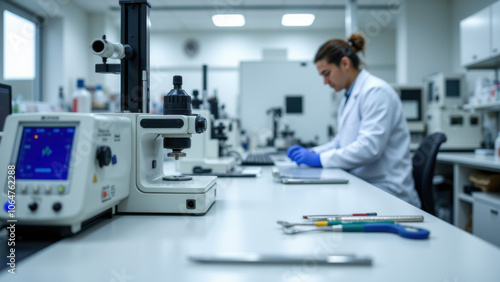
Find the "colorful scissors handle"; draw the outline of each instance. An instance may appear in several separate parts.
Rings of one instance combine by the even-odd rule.
[[[430,233],[428,230],[414,227],[388,223],[371,223],[367,224],[352,224],[343,226],[343,231],[348,232],[385,232],[397,234],[405,238],[414,239],[427,239]]]

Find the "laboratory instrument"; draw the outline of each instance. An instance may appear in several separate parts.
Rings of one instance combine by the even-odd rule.
[[[5,135],[0,147],[3,156],[0,160],[0,164],[4,169],[0,170],[1,192],[1,204],[8,202],[6,211],[0,213],[0,218],[4,224],[9,219],[16,219],[16,230],[22,233],[23,228],[29,228],[29,232],[33,234],[46,231],[64,236],[78,232],[82,227],[100,215],[115,213],[117,204],[129,195],[131,167],[132,133],[130,120],[121,116],[69,113],[32,113],[9,115],[6,122]],[[10,174],[6,168],[13,168]]]
[[[478,114],[462,109],[464,102],[465,85],[463,75],[446,75],[442,73],[436,73],[424,78],[424,87],[425,97],[427,98],[426,117],[427,135],[437,132],[443,132],[447,137],[447,142],[441,145],[441,150],[471,150],[479,148],[482,140],[481,125],[481,120]]]
[[[122,21],[121,30],[121,42],[110,44],[104,36],[91,42],[91,51],[102,58],[102,64],[96,64],[96,73],[121,73],[121,112],[114,115],[130,118],[132,130],[132,171],[129,182],[130,195],[118,205],[118,211],[125,213],[162,213],[205,214],[215,201],[216,189],[216,176],[196,176],[190,177],[174,175],[165,175],[163,168],[164,149],[172,150],[166,155],[177,159],[187,155],[182,151],[191,147],[191,135],[202,133],[207,129],[207,119],[192,113],[191,97],[182,90],[182,76],[173,76],[173,88],[164,98],[164,115],[155,115],[149,114],[150,61],[149,56],[149,22],[150,4],[144,0],[120,0]],[[120,58],[120,64],[107,64],[107,58]]]
[[[482,139],[481,126],[481,119],[479,113],[473,113],[468,110],[457,108],[440,107],[437,105],[429,105],[427,109],[427,135],[438,132],[444,133],[448,140],[440,146],[442,150],[472,150],[480,147]]]
[[[120,203],[118,207],[119,212],[132,213],[178,213],[205,214],[215,201],[216,189],[216,177],[210,176],[189,176],[165,175],[163,168],[163,149],[172,149],[166,156],[178,159],[187,155],[182,151],[191,147],[191,135],[204,132],[207,127],[206,119],[200,116],[191,114],[190,96],[182,94],[182,77],[174,76],[174,89],[164,98],[164,115],[156,115],[131,113],[113,114],[128,117],[132,122],[132,132],[137,137],[133,140],[131,184],[129,197]]]
[[[424,78],[424,88],[427,106],[436,105],[439,107],[459,107],[463,105],[465,101],[464,99],[465,87],[464,76],[460,74],[454,74],[434,73]]]
[[[422,85],[392,85],[401,98],[403,111],[407,121],[409,132],[410,130],[410,149],[416,149],[419,145],[426,135],[425,111],[426,107],[424,93]]]
[[[207,133],[202,135],[192,136],[193,146],[188,150],[189,156],[186,157],[180,160],[179,168],[181,173],[186,174],[226,174],[231,172],[235,169],[236,163],[236,157],[228,155],[224,156],[220,153],[224,144],[225,139],[223,132],[221,132],[224,126],[220,127],[219,132],[214,132],[214,134],[210,134],[213,130],[211,122],[207,122]],[[207,120],[211,120],[209,110],[193,110],[193,113],[199,115]],[[215,136],[220,138],[211,138]]]

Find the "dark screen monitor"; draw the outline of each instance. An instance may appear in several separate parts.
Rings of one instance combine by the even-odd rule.
[[[421,113],[422,113],[422,88],[407,88],[409,89],[401,88],[400,91],[401,98],[403,106],[403,111],[406,117],[407,121],[421,121],[422,119]]]
[[[0,84],[0,132],[2,132],[4,127],[5,120],[8,115],[12,113],[12,92],[11,87],[10,85]]]
[[[285,99],[286,109],[286,113],[289,114],[302,114],[303,112],[303,97],[301,96],[286,96]]]
[[[460,96],[460,83],[461,83],[460,79],[446,79],[446,97],[452,97],[459,98]]]

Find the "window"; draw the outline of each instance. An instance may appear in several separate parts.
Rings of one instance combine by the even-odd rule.
[[[4,62],[3,70],[4,80],[35,80],[36,55],[35,51],[36,41],[36,28],[35,23],[24,18],[8,10],[4,10],[3,15],[3,24],[4,28],[3,33],[4,50],[3,54]]]
[[[12,86],[12,98],[15,99],[22,97],[24,101],[41,101],[42,77],[41,78],[42,61],[41,54],[43,54],[41,46],[41,42],[42,27],[44,23],[44,19],[36,12],[27,8],[35,5],[29,5],[23,1],[4,1],[0,0],[0,83],[6,84]],[[23,6],[18,3],[27,4]]]

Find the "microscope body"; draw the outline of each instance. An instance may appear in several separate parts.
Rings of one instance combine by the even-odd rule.
[[[132,128],[132,171],[130,177],[130,190],[129,197],[123,200],[118,206],[118,211],[124,213],[157,213],[202,214],[206,213],[215,200],[217,184],[215,176],[199,176],[186,180],[164,180],[165,175],[164,168],[164,140],[168,138],[173,139],[183,139],[196,137],[203,134],[197,134],[196,116],[176,115],[159,115],[132,113],[115,114],[131,119]]]

